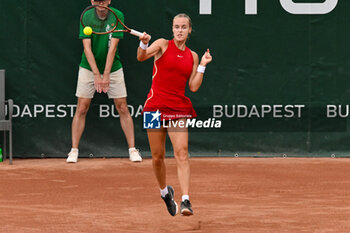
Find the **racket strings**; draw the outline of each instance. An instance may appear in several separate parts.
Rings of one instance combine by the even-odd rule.
[[[109,32],[109,31],[113,30],[118,23],[118,21],[114,14],[110,13],[109,10],[101,11],[96,10],[98,9],[93,8],[85,12],[82,18],[82,22],[84,26],[90,26],[94,32],[101,33]]]
[[[105,21],[109,15],[109,11],[105,9],[103,10],[101,10],[95,9],[95,13],[96,17],[100,20]]]
[[[107,7],[101,6],[93,5],[86,8],[83,12],[80,19],[83,27],[87,27],[88,26],[92,28],[93,33],[99,35],[108,34],[114,32],[128,32],[138,37],[142,36],[143,33],[132,30],[128,27],[121,21],[119,19],[117,15],[114,11]],[[118,30],[117,28],[118,25]]]

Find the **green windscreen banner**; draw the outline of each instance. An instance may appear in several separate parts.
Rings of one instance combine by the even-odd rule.
[[[126,25],[139,31],[145,31],[152,36],[151,43],[160,38],[172,39],[172,18],[179,13],[186,13],[191,17],[193,26],[187,46],[201,57],[209,47],[213,60],[206,68],[202,85],[197,92],[191,92],[187,86],[186,94],[191,100],[198,116],[185,122],[189,132],[189,151],[191,156],[347,156],[350,150],[349,115],[350,87],[350,2],[343,0],[188,0],[119,1],[112,0],[110,5],[124,13]],[[0,1],[0,69],[6,69],[6,98],[14,100],[13,139],[14,157],[65,157],[71,146],[71,126],[77,103],[75,94],[79,67],[83,50],[82,42],[79,38],[80,14],[91,2],[86,0],[64,1],[24,0]],[[123,67],[128,95],[127,99],[129,110],[134,122],[136,147],[146,156],[150,155],[146,128],[157,124],[141,113],[152,83],[153,58],[141,63],[137,61],[136,54],[139,43],[138,38],[126,33],[118,46]],[[86,120],[86,126],[79,147],[82,157],[126,157],[128,146],[120,124],[119,116],[113,102],[104,94],[95,93]],[[167,141],[168,156],[172,154],[171,142]]]

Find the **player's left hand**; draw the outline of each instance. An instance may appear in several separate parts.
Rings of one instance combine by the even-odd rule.
[[[204,54],[201,59],[200,65],[205,66],[212,61],[212,57],[210,53],[210,51],[208,48],[207,50]]]
[[[104,73],[106,74],[103,74],[101,86],[102,86],[102,91],[105,93],[107,93],[109,89],[110,85],[110,74],[108,73]]]

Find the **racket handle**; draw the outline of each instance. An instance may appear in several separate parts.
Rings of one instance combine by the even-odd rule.
[[[134,35],[135,36],[140,37],[144,34],[140,32],[135,30],[131,29],[130,34]]]
[[[135,30],[131,29],[130,34],[134,35],[135,36],[140,37],[144,34],[140,32]]]

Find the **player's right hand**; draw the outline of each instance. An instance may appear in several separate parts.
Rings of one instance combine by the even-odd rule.
[[[97,92],[100,93],[102,92],[102,79],[100,75],[101,74],[97,74],[95,75],[94,76],[94,85]]]
[[[148,44],[151,38],[151,36],[145,32],[144,32],[142,36],[138,38],[140,39],[140,42],[141,40],[144,44]]]

